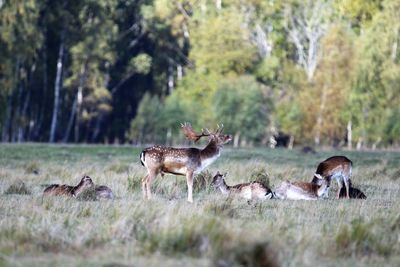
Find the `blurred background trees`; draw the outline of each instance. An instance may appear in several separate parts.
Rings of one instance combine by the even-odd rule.
[[[267,144],[272,137],[283,133],[289,136],[298,144],[346,146],[350,148],[399,146],[400,135],[400,3],[394,0],[377,1],[323,0],[248,1],[230,0],[116,0],[47,1],[31,0],[20,1],[2,0],[0,4],[0,118],[1,140],[5,142],[39,141],[43,142],[162,143],[171,144],[184,141],[179,129],[181,121],[190,121],[195,128],[213,127],[222,122],[226,130],[234,135],[234,146]]]

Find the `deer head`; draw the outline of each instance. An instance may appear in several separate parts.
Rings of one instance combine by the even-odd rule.
[[[226,177],[226,173],[222,174],[218,171],[214,177],[213,176],[213,180],[211,184],[215,187],[218,188],[220,186],[224,184],[224,177]]]
[[[319,186],[320,186],[324,183],[326,183],[328,187],[330,187],[330,183],[331,181],[330,177],[325,177],[319,174],[315,173],[314,175],[313,182],[314,183],[318,185]]]
[[[93,181],[92,180],[89,176],[85,175],[83,176],[85,177],[83,177],[78,185],[80,187],[88,188],[94,185]]]

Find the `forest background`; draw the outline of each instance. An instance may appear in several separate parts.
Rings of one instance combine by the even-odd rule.
[[[400,2],[396,0],[338,0],[334,1],[260,0],[79,0],[61,1],[39,0],[0,0],[0,119],[1,141],[6,142],[145,143],[175,144],[182,142],[183,136],[179,132],[181,122],[190,121],[196,129],[224,124],[226,132],[234,135],[234,146],[268,145],[274,137],[287,136],[291,143],[305,145],[345,146],[349,148],[374,148],[399,147],[400,141]]]

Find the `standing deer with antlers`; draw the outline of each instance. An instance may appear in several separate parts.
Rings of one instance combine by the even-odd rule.
[[[221,150],[224,144],[228,143],[233,138],[229,135],[222,134],[223,127],[218,127],[214,133],[206,129],[199,134],[194,131],[189,123],[182,124],[182,131],[187,138],[196,142],[203,137],[208,137],[209,141],[207,145],[204,149],[192,148],[178,148],[159,146],[155,146],[144,149],[140,155],[141,164],[146,167],[148,174],[142,179],[142,190],[145,199],[151,199],[151,184],[158,174],[164,175],[166,173],[186,176],[188,191],[188,201],[193,203],[193,198],[192,194],[193,190],[193,175],[199,173],[216,160],[220,155]]]

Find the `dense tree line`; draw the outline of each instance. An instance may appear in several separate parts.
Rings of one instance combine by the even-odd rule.
[[[93,142],[174,143],[182,140],[179,131],[180,122],[189,121],[197,128],[214,126],[218,123],[224,123],[226,130],[233,134],[235,145],[267,144],[273,136],[283,132],[295,143],[325,145],[340,145],[370,147],[398,145],[400,133],[400,3],[395,0],[318,0],[252,1],[230,0],[96,0],[66,1],[6,0],[0,2],[0,121],[2,141],[81,142]]]

